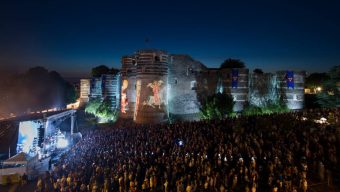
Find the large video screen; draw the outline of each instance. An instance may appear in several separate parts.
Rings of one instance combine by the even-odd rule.
[[[25,122],[20,122],[19,127],[19,132],[17,146],[17,153],[24,152],[28,154],[35,154],[37,149],[36,149],[38,145],[38,129],[41,125],[42,124],[38,121],[23,121]]]

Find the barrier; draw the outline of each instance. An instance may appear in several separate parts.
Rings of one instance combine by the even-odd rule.
[[[20,182],[20,180],[21,176],[18,174],[11,174],[9,175],[4,175],[0,176],[1,177],[0,180],[1,183],[0,184],[3,185],[18,183]]]

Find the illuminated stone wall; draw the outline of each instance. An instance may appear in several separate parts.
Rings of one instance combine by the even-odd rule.
[[[249,77],[249,70],[244,68],[240,68],[238,69],[221,69],[220,72],[221,79],[223,88],[224,88],[224,92],[228,94],[231,94],[235,103],[233,109],[233,111],[242,111],[246,102],[248,101],[248,93],[249,89],[248,85]],[[238,70],[237,87],[232,87],[232,70]]]
[[[287,85],[287,79],[286,77],[287,71],[280,71],[276,72],[277,77],[278,89],[280,98],[284,101],[289,109],[297,110],[299,109],[303,109],[304,105],[304,84],[306,73],[303,71],[299,71],[301,72],[294,71],[294,79],[293,77],[294,84],[294,88],[288,88]]]
[[[103,99],[106,99],[110,101],[111,103],[112,109],[120,109],[120,73],[116,73],[118,74],[108,74],[102,75],[102,93]]]
[[[121,61],[122,65],[121,74],[121,110],[120,117],[124,118],[128,118],[132,119],[134,114],[136,99],[136,63],[137,65],[136,60],[134,56],[123,56]]]
[[[89,101],[90,89],[91,80],[89,79],[81,79],[80,82],[80,105],[84,105],[83,104],[88,102]]]
[[[280,98],[279,98],[277,82],[277,75],[269,73],[260,74],[254,73],[252,73],[249,77],[249,104],[253,106],[262,107],[272,103],[278,102]]]
[[[102,82],[101,77],[97,77],[96,79],[95,77],[91,79],[90,95],[90,99],[98,98],[102,98]]]
[[[169,113],[174,119],[187,120],[199,120],[200,104],[198,94],[198,90],[200,85],[199,76],[206,68],[203,64],[193,59],[187,55],[171,55],[169,66],[168,91],[168,99],[169,103],[168,107]]]
[[[92,78],[90,86],[90,99],[100,98],[101,100],[108,99],[111,103],[113,109],[120,109],[120,101],[121,93],[120,88],[121,88],[120,84],[121,78],[120,72],[116,74],[104,74],[100,77],[96,77]]]
[[[166,52],[158,50],[141,50],[136,52],[135,57],[137,65],[136,78],[136,99],[134,115],[134,121],[137,123],[157,123],[167,121],[168,117],[167,105],[168,103],[167,97],[168,73],[168,55]]]
[[[173,54],[169,56],[166,52],[158,50],[150,49],[148,50],[141,50],[130,56],[126,56],[122,57],[121,82],[121,117],[133,119],[136,123],[157,123],[165,121],[169,118],[177,120],[199,120],[199,116],[201,103],[207,96],[220,92],[224,92],[232,96],[235,103],[233,109],[235,111],[242,111],[248,102],[253,105],[260,106],[269,101],[279,98],[285,101],[290,109],[301,109],[303,105],[304,72],[296,72],[294,77],[295,85],[295,89],[287,89],[286,82],[284,79],[286,72],[279,72],[275,74],[266,74],[262,76],[249,75],[249,70],[245,68],[229,69],[209,68],[187,55]],[[237,70],[237,76],[234,75]]]
[[[248,83],[249,69],[232,69],[228,68],[224,69],[214,68],[207,68],[201,73],[196,77],[199,79],[198,94],[199,100],[203,100],[206,96],[215,94],[216,93],[226,93],[232,96],[235,103],[233,107],[233,111],[239,111],[243,110],[245,104],[248,100],[248,89],[249,91]],[[237,87],[232,87],[232,70],[237,70],[238,72],[237,83]]]

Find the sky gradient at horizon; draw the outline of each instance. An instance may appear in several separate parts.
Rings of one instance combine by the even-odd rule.
[[[261,68],[265,71],[270,71],[290,69],[297,70],[306,70],[310,72],[324,72],[329,70],[332,66],[340,64],[340,3],[336,1],[256,1],[177,1],[173,0],[145,1],[58,1],[50,2],[38,0],[33,2],[2,0],[0,4],[0,65],[18,70],[24,70],[34,66],[43,66],[50,70],[56,70],[66,77],[75,76],[88,76],[92,67],[103,64],[112,67],[120,68],[120,56],[131,54],[135,51],[146,47],[162,49],[175,54],[188,54],[209,67],[217,67],[227,58],[238,58],[245,62],[249,69]],[[150,39],[148,45],[144,44],[146,38]]]

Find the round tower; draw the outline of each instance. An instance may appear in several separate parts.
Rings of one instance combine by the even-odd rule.
[[[136,123],[159,123],[168,120],[167,105],[167,89],[168,67],[168,55],[165,51],[150,49],[145,50],[141,50],[137,51],[135,55],[136,67],[136,90],[135,110],[133,118]]]
[[[122,65],[121,72],[121,100],[120,104],[121,104],[120,108],[121,114],[120,112],[122,118],[128,118],[132,119],[133,117],[135,107],[136,95],[136,60],[134,56],[123,56],[121,60]]]

